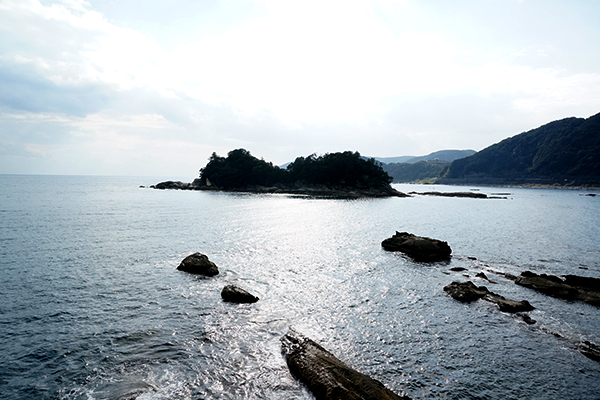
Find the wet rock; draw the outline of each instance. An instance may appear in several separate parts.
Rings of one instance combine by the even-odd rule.
[[[234,285],[227,285],[222,289],[221,294],[222,299],[227,302],[238,303],[253,303],[258,302],[259,298],[251,294],[245,290],[238,287]]]
[[[214,263],[210,261],[206,255],[197,252],[186,257],[180,264],[177,269],[181,271],[208,276],[214,276],[219,273],[218,268]]]
[[[429,262],[449,260],[451,256],[451,249],[447,242],[425,237],[420,237],[410,233],[404,232],[397,232],[390,238],[383,240],[382,247],[388,251],[399,251],[407,255],[417,261]]]
[[[475,275],[475,276],[479,278],[484,279],[491,283],[497,283],[493,281],[492,281],[487,277],[485,273],[481,272],[479,272],[479,273]]]
[[[462,302],[472,302],[481,299],[497,304],[500,310],[500,311],[512,313],[526,311],[530,311],[535,308],[526,300],[520,301],[516,301],[507,299],[499,295],[489,291],[485,286],[480,286],[478,287],[470,281],[466,282],[454,282],[444,287],[444,291],[448,293],[453,298]]]
[[[349,367],[314,341],[290,329],[287,334],[282,337],[282,350],[291,373],[307,386],[317,400],[410,400],[409,397],[397,395],[388,389],[380,382]]]
[[[520,312],[531,311],[535,309],[527,300],[518,301],[512,300],[507,299],[499,295],[490,292],[483,299],[492,302],[498,305],[499,309],[503,312],[514,313]]]
[[[529,315],[526,314],[522,314],[520,315],[523,321],[530,325],[532,325],[536,323],[537,321],[531,318]]]
[[[578,346],[578,350],[584,355],[592,360],[600,362],[600,346],[588,341],[584,341]]]
[[[529,271],[525,271],[518,277],[507,275],[506,276],[514,280],[516,284],[529,288],[553,297],[569,300],[573,300],[582,301],[600,307],[600,279],[588,277],[583,277],[572,275],[566,275],[564,279],[556,276],[543,274],[539,275]]]
[[[484,286],[478,287],[470,281],[464,282],[463,283],[455,281],[448,285],[443,288],[443,290],[456,300],[463,302],[472,302],[482,298],[491,292]]]

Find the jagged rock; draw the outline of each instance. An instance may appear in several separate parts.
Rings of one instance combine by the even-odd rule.
[[[447,242],[425,237],[420,237],[410,233],[404,232],[397,232],[390,238],[383,240],[382,247],[388,251],[400,251],[417,261],[431,262],[436,261],[442,261],[450,259],[451,255],[451,249]]]
[[[443,288],[451,297],[459,301],[464,302],[472,302],[484,297],[486,295],[490,293],[488,289],[484,286],[478,287],[470,281],[460,283],[462,282],[453,282]]]
[[[482,298],[483,299],[497,304],[501,311],[506,312],[513,313],[525,311],[530,311],[535,308],[526,300],[520,301],[516,301],[507,299],[490,291],[484,286],[480,286],[478,287],[470,281],[465,282],[454,282],[444,287],[444,291],[448,293],[452,297],[457,300],[463,302],[472,302]]]
[[[180,264],[177,268],[179,270],[195,274],[198,274],[208,276],[214,276],[219,273],[218,268],[214,263],[210,261],[206,255],[197,252],[186,257]]]
[[[349,367],[314,341],[290,329],[287,334],[282,337],[282,350],[289,368],[293,375],[306,385],[317,400],[411,400],[406,396],[399,396],[388,389],[380,382]]]
[[[253,303],[258,302],[259,298],[251,294],[245,290],[238,287],[234,285],[228,285],[223,288],[221,292],[221,296],[225,302],[240,303]]]
[[[514,280],[516,284],[532,289],[553,297],[570,300],[576,300],[600,307],[600,279],[588,277],[583,277],[572,275],[566,275],[564,279],[556,276],[543,274],[539,275],[529,271],[524,271],[518,278],[507,274],[507,277]]]
[[[600,346],[588,341],[584,341],[578,346],[578,350],[584,355],[592,360],[600,362]]]

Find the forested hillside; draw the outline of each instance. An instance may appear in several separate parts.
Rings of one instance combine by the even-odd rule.
[[[512,184],[527,183],[581,185],[600,185],[600,113],[586,119],[573,117],[552,122],[532,130],[504,140],[468,157],[454,161],[442,178],[437,182],[444,183],[501,183]]]

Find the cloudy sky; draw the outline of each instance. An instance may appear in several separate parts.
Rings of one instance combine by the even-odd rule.
[[[254,155],[280,165],[298,156],[350,150],[369,156],[423,155],[441,149],[478,149],[554,120],[572,116],[587,117],[600,112],[600,1],[594,0],[316,0],[0,0],[0,173],[146,175],[194,177],[213,152],[223,155],[234,148],[245,148]]]

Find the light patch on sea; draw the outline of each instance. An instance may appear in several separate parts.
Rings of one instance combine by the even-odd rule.
[[[316,341],[350,365],[380,381],[390,389],[417,399],[445,399],[598,398],[600,364],[583,356],[575,347],[584,339],[600,344],[600,309],[586,304],[551,298],[514,284],[499,273],[532,272],[600,277],[600,196],[583,196],[598,191],[399,185],[399,191],[478,191],[489,194],[506,192],[505,199],[480,199],[416,196],[409,198],[342,200],[291,196],[141,189],[164,178],[24,176],[0,176],[0,354],[0,392],[3,398],[118,399],[311,399],[311,393],[290,374],[281,352],[280,337],[291,327]],[[418,264],[400,254],[382,251],[380,243],[400,230],[448,241],[454,254],[449,263]],[[464,305],[444,294],[443,287],[455,280],[474,282],[510,299],[527,300],[537,308],[528,314],[538,322],[529,326],[518,316],[500,312],[494,304],[482,301]],[[220,267],[220,275],[205,279],[175,270],[181,260],[193,252],[202,252]],[[261,298],[253,305],[236,305],[222,302],[219,291],[227,284],[236,284]],[[483,271],[494,284],[474,276]],[[463,267],[467,270],[453,273],[452,267]]]

